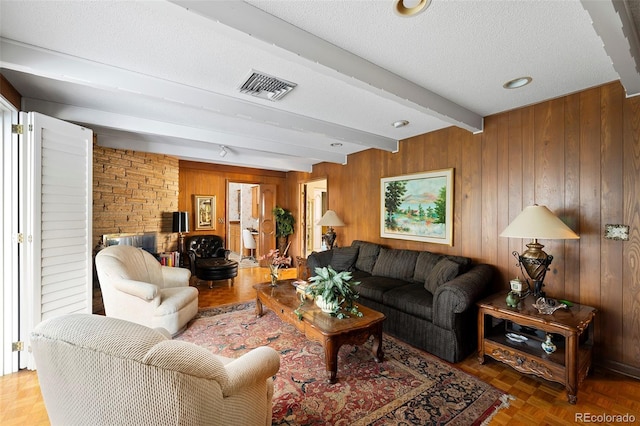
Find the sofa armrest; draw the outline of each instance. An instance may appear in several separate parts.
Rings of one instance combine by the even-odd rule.
[[[327,251],[316,252],[312,252],[307,258],[307,266],[311,277],[316,275],[315,270],[317,268],[327,267],[331,262],[333,255],[333,250],[325,250]]]
[[[277,373],[280,367],[280,357],[277,351],[270,347],[262,346],[254,349],[229,363],[225,365],[228,377],[228,381],[222,390],[225,397],[242,391],[242,389],[253,383],[264,381]]]
[[[229,256],[231,252],[230,250],[223,248],[225,247],[221,247],[216,250],[215,257],[224,258],[227,260],[229,259]]]
[[[139,298],[147,301],[151,301],[157,298],[159,299],[159,287],[153,284],[139,281],[124,279],[113,280],[114,288],[122,292]]]
[[[162,266],[161,272],[163,276],[164,288],[179,287],[185,287],[189,285],[189,280],[191,276],[191,271],[187,269],[178,267],[174,267]]]
[[[439,327],[451,330],[455,327],[455,319],[456,315],[466,311],[474,305],[486,292],[493,274],[493,269],[490,265],[482,264],[473,266],[468,272],[462,274],[438,288],[433,296],[433,323]]]
[[[196,255],[195,251],[191,250],[190,249],[187,253],[187,255],[189,259],[189,263],[191,275],[195,276],[195,265]]]

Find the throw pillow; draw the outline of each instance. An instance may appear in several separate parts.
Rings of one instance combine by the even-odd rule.
[[[424,283],[429,274],[438,262],[438,261],[442,259],[442,255],[436,254],[426,251],[419,253],[416,263],[413,279],[416,283]]]
[[[458,276],[461,266],[457,263],[447,258],[443,258],[434,266],[425,281],[424,288],[434,295],[438,287]]]
[[[460,269],[459,273],[463,273],[468,271],[471,268],[472,262],[471,258],[465,257],[464,256],[446,255],[445,257],[450,260],[454,261],[460,265]]]
[[[355,266],[359,270],[366,272],[370,274],[372,273],[374,265],[379,254],[381,246],[377,244],[358,240],[353,240],[351,247],[358,247],[359,251]]]
[[[419,252],[411,250],[389,249],[381,248],[373,269],[372,275],[390,278],[400,279],[408,281],[412,279],[414,272],[417,259]]]
[[[339,272],[344,271],[352,271],[356,262],[358,255],[359,250],[358,247],[342,247],[340,248],[336,248],[332,250],[332,258],[330,264],[333,269]]]

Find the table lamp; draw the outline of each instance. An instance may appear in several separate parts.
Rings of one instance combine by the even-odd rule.
[[[512,253],[517,260],[524,277],[525,272],[534,283],[534,294],[536,298],[546,296],[542,289],[545,276],[553,257],[542,250],[544,246],[538,243],[538,239],[579,239],[579,236],[566,225],[545,206],[533,205],[524,209],[500,235],[501,237],[520,238],[528,238],[534,240],[527,245],[527,249],[520,255],[516,250]],[[530,292],[529,280],[525,278]]]
[[[322,217],[316,224],[320,226],[327,226],[328,230],[323,237],[327,245],[328,249],[332,249],[336,238],[336,234],[333,228],[335,226],[345,226],[344,222],[341,220],[333,210],[327,210]]]
[[[183,257],[185,249],[184,242],[184,233],[189,233],[189,223],[188,212],[173,212],[173,232],[179,233],[178,251],[180,255],[179,264],[180,268],[184,266],[184,262]]]

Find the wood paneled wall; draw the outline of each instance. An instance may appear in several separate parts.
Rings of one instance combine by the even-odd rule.
[[[207,234],[213,234],[221,236],[226,240],[227,182],[263,184],[276,184],[276,197],[278,205],[284,206],[286,202],[286,193],[284,189],[286,181],[286,173],[257,169],[187,161],[179,161],[179,191],[178,210],[189,212],[190,227],[192,231],[188,235]],[[216,195],[216,216],[218,220],[215,231],[195,231],[194,212],[194,195]]]
[[[547,294],[597,307],[596,354],[599,363],[640,378],[640,97],[626,99],[621,85],[616,82],[568,96],[485,118],[485,132],[476,135],[453,127],[401,141],[398,153],[369,150],[349,156],[347,165],[318,164],[311,173],[289,173],[287,183],[287,205],[298,219],[299,182],[327,177],[329,208],[335,210],[348,226],[337,229],[339,245],[348,245],[355,239],[377,242],[390,247],[422,250],[463,255],[496,266],[498,273],[494,285],[496,291],[507,289],[509,279],[519,274],[512,251],[521,252],[527,241],[499,237],[500,232],[527,206],[535,203],[546,205],[581,236],[580,240],[554,241],[544,239],[545,250],[555,257],[545,281]],[[380,178],[440,169],[455,168],[454,245],[450,246],[380,238]],[[603,239],[604,224],[630,224],[631,238],[626,242]]]

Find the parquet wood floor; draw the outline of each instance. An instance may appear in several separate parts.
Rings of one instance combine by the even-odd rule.
[[[567,402],[565,390],[562,386],[533,377],[522,375],[505,365],[489,359],[483,366],[478,363],[475,354],[471,356],[456,366],[507,393],[516,397],[507,408],[500,411],[490,423],[493,425],[567,425],[586,422],[577,421],[576,415],[622,415],[627,414],[635,417],[635,423],[640,423],[640,381],[605,371],[596,369],[583,383],[578,392],[578,403],[572,406]],[[36,372],[27,371],[20,372],[0,377],[0,424],[4,426],[23,425],[49,425],[48,419],[39,388]],[[257,268],[240,270],[233,287],[226,282],[215,282],[210,290],[206,282],[199,285],[199,306],[203,308],[238,302],[253,300],[255,295],[252,285],[265,280],[266,269]],[[293,278],[296,271],[290,270],[284,278]],[[612,421],[598,422],[598,424],[622,424]]]

